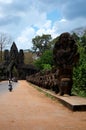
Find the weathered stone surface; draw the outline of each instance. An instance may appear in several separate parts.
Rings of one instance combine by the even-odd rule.
[[[48,71],[44,73],[41,73],[41,72],[34,75],[32,75],[28,77],[27,78],[28,81],[33,83],[34,84],[38,85],[40,87],[53,90],[54,91],[56,92],[54,93],[58,93],[58,91],[60,95],[62,95],[66,94],[71,95],[71,91],[73,83],[72,76],[73,72],[73,68],[77,63],[79,59],[79,53],[77,51],[77,45],[75,41],[72,36],[68,33],[64,33],[60,35],[58,41],[57,40],[53,49],[53,57],[55,65],[55,69],[51,71]]]
[[[4,53],[4,60],[2,64],[0,64],[0,72],[2,73],[1,77],[2,75],[3,79],[8,79],[9,77],[12,78],[16,76],[17,76],[18,79],[26,79],[26,75],[28,75],[36,72],[38,70],[32,65],[28,65],[24,64],[24,54],[23,50],[20,50],[19,53],[16,45],[14,41],[11,47],[9,52],[9,50],[5,50]],[[12,71],[15,71],[15,74],[13,74],[14,72]]]
[[[61,34],[58,40],[55,44],[53,51],[53,54],[55,65],[59,70],[58,78],[59,80],[59,87],[60,95],[64,95],[65,93],[71,95],[71,90],[73,82],[72,80],[73,66],[76,65],[76,64],[79,59],[79,53],[77,51],[77,47],[76,43],[73,38],[69,33],[65,33]]]

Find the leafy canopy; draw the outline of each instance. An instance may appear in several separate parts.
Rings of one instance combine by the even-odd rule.
[[[32,39],[33,47],[32,48],[33,52],[37,53],[39,56],[43,54],[44,51],[51,48],[49,43],[51,43],[49,42],[53,39],[52,38],[50,34],[45,35],[44,33],[42,36],[36,36],[36,37]]]

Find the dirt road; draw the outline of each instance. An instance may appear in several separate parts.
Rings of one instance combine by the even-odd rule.
[[[4,94],[0,95],[0,130],[86,130],[86,112],[73,112],[68,109],[61,104],[57,101],[54,101],[47,97],[41,92],[38,91],[38,90],[31,86],[25,81],[19,81],[18,86],[12,91],[14,92],[9,92],[9,91]]]

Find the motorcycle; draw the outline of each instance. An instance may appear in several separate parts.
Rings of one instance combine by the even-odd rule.
[[[8,88],[10,92],[11,92],[13,88],[12,87],[12,81],[9,80],[9,88]]]
[[[10,92],[11,92],[13,88],[12,89],[12,85],[9,85],[9,88],[8,88]]]

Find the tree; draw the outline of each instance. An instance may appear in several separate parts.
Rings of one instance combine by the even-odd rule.
[[[78,46],[78,50],[80,54],[80,59],[77,67],[74,68],[73,77],[74,84],[73,85],[73,92],[76,93],[81,96],[85,96],[86,98],[86,51],[84,45],[83,47],[84,43],[81,42],[83,41],[79,41]]]
[[[38,56],[42,55],[44,51],[50,48],[50,46],[49,42],[52,40],[51,35],[47,34],[48,35],[43,34],[42,36],[36,36],[36,37],[32,39],[33,47],[32,46],[33,51],[37,53]]]
[[[82,46],[86,48],[86,32],[81,38],[81,42]]]
[[[72,36],[76,42],[79,40],[80,40],[80,38],[74,31],[72,35]]]
[[[46,68],[47,69],[48,68],[52,68],[53,64],[53,54],[52,50],[47,50],[41,55],[43,56],[39,56],[41,57],[37,59],[34,63],[38,69],[39,68],[40,70],[44,70]]]
[[[11,44],[11,38],[8,34],[4,33],[0,33],[0,61],[2,61],[2,57],[3,59],[2,54],[3,48],[4,50],[7,46],[7,45]]]

